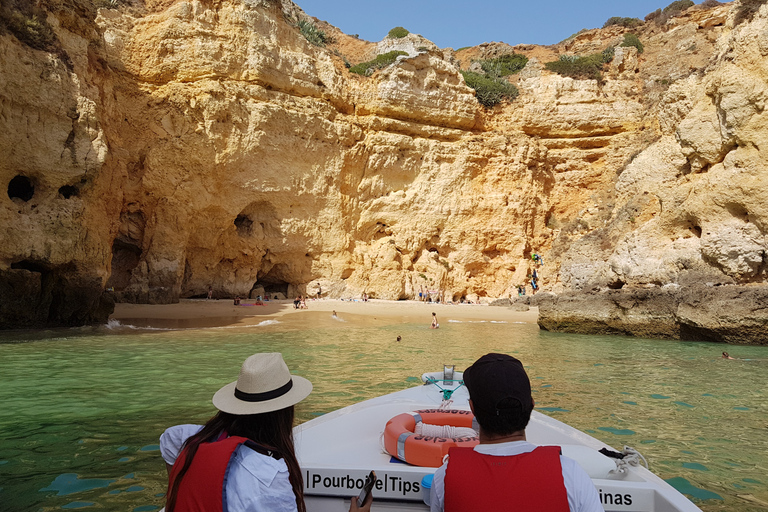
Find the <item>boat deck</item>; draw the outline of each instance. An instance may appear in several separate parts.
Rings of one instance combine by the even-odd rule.
[[[469,410],[467,390],[462,385],[441,382],[415,387],[355,404],[314,419],[295,428],[296,451],[304,474],[307,510],[311,512],[348,511],[349,498],[358,494],[368,473],[374,469],[379,479],[374,490],[374,510],[429,510],[423,501],[421,478],[434,472],[436,468],[414,466],[400,461],[386,453],[383,448],[382,434],[387,421],[397,415],[423,409],[436,409],[442,404],[442,394],[438,388],[456,389],[452,396],[451,409]],[[598,490],[606,511],[670,512],[695,512],[701,510],[661,479],[643,467],[633,466],[623,473],[617,472],[615,461],[596,451],[607,446],[598,440],[555,419],[534,411],[526,433],[528,440],[534,444],[561,446],[563,454],[576,460],[589,474]]]

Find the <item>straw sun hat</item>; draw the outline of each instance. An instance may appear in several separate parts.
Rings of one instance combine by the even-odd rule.
[[[312,390],[312,385],[310,381],[302,377],[291,374],[280,353],[259,353],[249,357],[243,364],[237,381],[222,387],[213,397],[212,401],[216,408],[224,412],[237,415],[244,415],[262,413],[279,410],[294,405],[308,396]]]

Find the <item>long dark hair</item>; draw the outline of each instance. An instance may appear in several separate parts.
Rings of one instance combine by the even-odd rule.
[[[183,465],[171,483],[166,504],[166,512],[173,512],[179,487],[201,443],[216,441],[223,431],[230,436],[240,436],[248,438],[267,449],[276,453],[284,459],[288,468],[290,482],[295,496],[298,512],[306,512],[303,494],[303,479],[295,453],[292,431],[294,419],[294,406],[275,411],[250,415],[234,415],[220,411],[208,421],[201,431],[186,440],[181,450],[187,454],[183,461]]]

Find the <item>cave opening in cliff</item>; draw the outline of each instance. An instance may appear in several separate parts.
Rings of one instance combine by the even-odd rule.
[[[44,274],[50,271],[50,267],[45,263],[32,260],[22,260],[24,261],[15,262],[11,264],[11,269],[19,269],[37,273]]]
[[[112,272],[106,286],[113,288],[117,291],[123,291],[130,283],[132,270],[139,265],[142,250],[134,244],[116,238],[111,249],[113,254],[111,266]]]
[[[281,293],[286,297],[288,297],[290,283],[286,278],[287,270],[286,265],[280,264],[270,267],[270,270],[262,276],[260,272],[257,279],[257,284],[263,286],[265,291],[265,295],[272,297],[277,293]]]
[[[16,175],[9,183],[7,192],[10,199],[19,199],[27,203],[34,196],[35,188],[30,178],[22,175]]]
[[[259,283],[263,286],[265,291],[265,295],[272,297],[275,293],[280,293],[287,297],[288,295],[289,283],[281,281],[271,282],[266,282],[260,279]]]
[[[252,219],[247,215],[239,214],[234,221],[237,231],[240,236],[246,236],[251,234],[253,223]]]
[[[65,185],[59,188],[58,193],[65,199],[69,199],[73,197],[77,197],[79,194],[79,190],[77,187],[70,185]]]

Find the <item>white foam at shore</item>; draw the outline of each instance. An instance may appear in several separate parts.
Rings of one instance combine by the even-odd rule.
[[[279,321],[273,319],[265,320],[257,324],[249,325],[238,324],[225,326],[203,327],[180,327],[176,328],[172,327],[161,327],[137,326],[130,324],[122,324],[118,319],[109,319],[107,323],[104,327],[109,330],[117,330],[121,329],[155,331],[177,331],[190,330],[213,329],[251,328],[279,324]]]
[[[457,320],[449,319],[448,322],[451,323],[484,323],[503,324],[507,324],[510,323],[506,321],[490,320]],[[527,323],[525,322],[512,322],[515,323]]]

